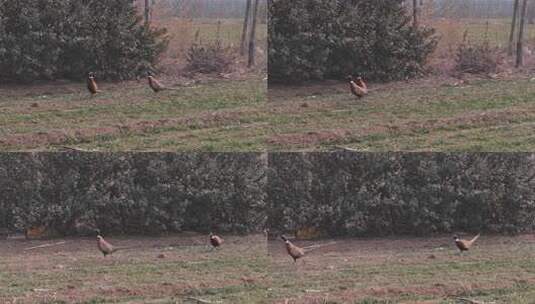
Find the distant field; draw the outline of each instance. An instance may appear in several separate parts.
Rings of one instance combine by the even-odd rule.
[[[535,296],[535,240],[533,236],[511,237],[490,237],[482,236],[471,252],[459,256],[451,237],[419,239],[380,239],[360,240],[354,239],[340,240],[333,246],[327,246],[312,252],[296,264],[286,253],[282,241],[269,242],[270,253],[273,275],[271,291],[278,299],[275,303],[298,304],[343,304],[399,304],[453,304],[468,303],[527,304],[532,303]],[[312,244],[309,242],[295,242],[300,246]]]
[[[188,19],[182,18],[168,17],[153,22],[157,26],[167,28],[170,40],[169,47],[163,57],[163,68],[166,69],[166,64],[173,64],[177,62],[185,62],[188,49],[195,43],[199,43],[206,44],[215,42],[219,39],[225,47],[228,47],[235,52],[238,52],[240,46],[243,20],[239,19]],[[267,45],[267,25],[260,23],[257,25],[256,38],[256,45],[259,50],[257,55],[258,67],[266,67]]]
[[[463,41],[465,31],[467,35],[467,42],[474,44],[482,43],[487,39],[491,46],[503,48],[507,48],[508,44],[511,26],[511,19],[454,19],[436,18],[425,23],[436,29],[440,39],[441,37],[437,50],[438,55],[444,54],[454,50],[457,45]],[[528,46],[532,49],[535,42],[535,24],[527,25],[525,35]]]
[[[269,281],[267,274],[268,263],[265,237],[261,235],[241,236],[225,236],[226,244],[219,250],[213,250],[207,245],[207,236],[179,236],[159,238],[107,238],[114,244],[121,247],[136,246],[131,250],[118,251],[114,255],[104,258],[97,249],[95,239],[68,239],[65,245],[28,251],[22,249],[43,244],[45,242],[9,241],[0,241],[0,302],[8,304],[51,303],[57,304],[66,303],[102,304],[107,303],[159,303],[197,303],[193,298],[216,303],[265,303],[267,285]]]
[[[243,20],[239,19],[195,19],[173,18],[166,18],[154,22],[155,26],[160,26],[168,28],[171,40],[176,40],[176,46],[186,47],[192,44],[195,40],[198,31],[198,38],[200,42],[208,42],[215,41],[218,37],[225,43],[232,45],[239,46],[241,39]],[[267,25],[260,23],[257,26],[256,37],[261,46],[265,47],[267,42]],[[219,29],[219,37],[218,35],[218,27]]]

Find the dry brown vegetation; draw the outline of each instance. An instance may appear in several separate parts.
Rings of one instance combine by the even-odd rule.
[[[237,54],[239,50],[242,25],[243,20],[234,18],[187,18],[174,15],[170,7],[164,2],[157,2],[153,9],[153,25],[159,27],[167,28],[169,32],[170,43],[168,49],[162,58],[161,65],[162,71],[168,74],[172,74],[176,69],[180,69],[185,63],[185,57],[190,47],[195,43],[202,43],[200,44],[212,43],[219,39],[222,42],[223,46],[232,49]],[[266,54],[267,46],[267,27],[264,22],[260,22],[257,27],[257,52],[258,58],[255,70],[265,72],[267,68],[267,58]],[[237,58],[235,69],[240,70],[244,72],[246,64],[245,58]],[[138,7],[144,8],[139,2]],[[186,6],[185,10],[187,15],[188,8]]]

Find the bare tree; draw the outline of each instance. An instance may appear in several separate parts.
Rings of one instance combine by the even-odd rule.
[[[251,8],[252,0],[247,0],[246,4],[246,8],[242,33],[241,40],[241,45],[240,52],[241,56],[244,56],[247,43],[247,34],[250,22],[249,17],[251,14]]]
[[[151,0],[145,0],[145,7],[144,11],[145,23],[150,23],[151,15]]]
[[[255,61],[256,39],[256,33],[257,17],[259,2],[259,0],[255,0],[254,5],[253,11],[252,24],[250,33],[249,48],[249,54],[248,67],[251,67],[255,65]]]
[[[518,39],[517,44],[517,48],[516,53],[517,51],[516,66],[517,68],[523,65],[524,61],[523,54],[523,44],[525,27],[526,19],[527,8],[528,4],[528,0],[523,0],[522,9],[520,17],[520,25]]]
[[[511,56],[513,55],[514,41],[515,32],[517,23],[518,12],[519,6],[519,0],[515,0],[514,3],[514,10],[512,19],[511,30],[509,38],[508,51],[508,55]]]
[[[528,23],[531,24],[535,24],[535,4],[534,6],[532,2],[528,9]]]
[[[418,15],[419,13],[418,0],[413,0],[413,27],[416,28],[418,27]]]

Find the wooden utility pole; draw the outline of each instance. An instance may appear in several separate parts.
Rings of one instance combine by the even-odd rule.
[[[145,0],[145,8],[144,12],[145,22],[146,24],[150,23],[151,15],[151,0]]]
[[[256,33],[257,17],[259,2],[259,0],[255,0],[254,4],[252,22],[249,41],[249,54],[248,67],[251,67],[255,65],[255,61],[256,39]]]
[[[242,33],[241,40],[240,55],[243,56],[245,55],[245,51],[247,43],[247,36],[249,25],[250,22],[249,17],[251,14],[251,8],[252,0],[247,0],[246,4],[246,8]]]
[[[509,38],[508,51],[508,55],[511,56],[513,55],[514,43],[514,39],[517,22],[518,13],[519,7],[519,0],[515,0],[514,3],[514,10],[512,19],[511,30]]]
[[[418,0],[413,0],[413,27],[416,28],[418,27],[418,15],[419,13]]]
[[[523,50],[523,45],[526,16],[528,3],[528,0],[523,0],[522,11],[521,11],[519,32],[517,44],[517,50],[516,66],[517,68],[521,66],[523,66],[524,61]]]

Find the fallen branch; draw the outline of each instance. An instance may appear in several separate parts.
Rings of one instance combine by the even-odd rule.
[[[348,152],[360,152],[359,150],[351,148],[340,146],[337,146],[333,147],[337,150],[340,150]]]
[[[214,303],[206,300],[204,300],[192,297],[188,297],[187,300],[192,300],[197,302],[198,303],[207,304],[211,304]]]
[[[61,148],[62,150],[78,152],[94,152],[97,150],[88,150],[75,147],[62,146]]]
[[[27,248],[24,249],[24,251],[32,250],[37,249],[51,247],[62,245],[68,242],[64,241],[63,241],[61,242],[53,243],[41,245]]]
[[[483,304],[485,303],[481,302],[465,298],[457,298],[458,301],[466,302],[472,304]]]

